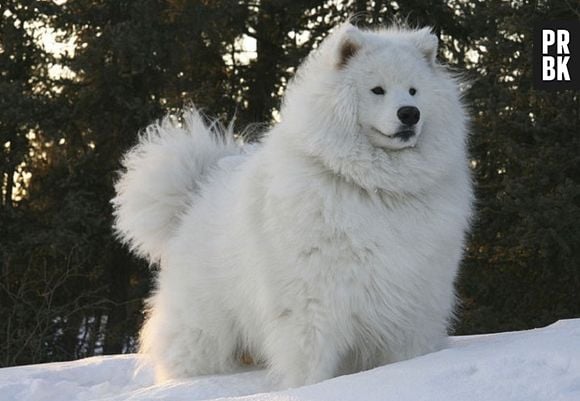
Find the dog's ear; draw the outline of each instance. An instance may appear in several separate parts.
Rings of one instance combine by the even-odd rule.
[[[431,28],[422,28],[414,33],[412,36],[412,39],[415,45],[421,52],[427,61],[434,66],[438,50],[438,39],[436,35],[432,33]]]
[[[362,46],[362,34],[359,29],[349,23],[347,23],[340,27],[339,33],[338,52],[338,58],[337,65],[338,69],[344,68],[348,63],[359,51]]]

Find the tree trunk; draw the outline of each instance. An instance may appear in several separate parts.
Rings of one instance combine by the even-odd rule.
[[[5,173],[7,177],[5,189],[4,194],[3,204],[6,209],[11,209],[13,206],[13,196],[14,178],[15,168],[10,162],[6,169]]]
[[[256,40],[257,58],[253,64],[253,71],[252,78],[248,100],[248,119],[252,122],[270,122],[272,119],[272,112],[276,105],[277,96],[273,95],[280,77],[276,61],[281,59],[284,55],[284,51],[280,45],[283,37],[281,20],[282,16],[282,12],[275,2],[266,0],[261,2],[260,10],[257,17],[256,34]]]
[[[110,306],[108,313],[103,350],[103,354],[117,354],[122,353],[125,343],[127,326],[126,322],[127,318],[127,303],[128,299],[130,270],[132,262],[126,250],[119,245],[114,244],[112,261],[108,265]]]

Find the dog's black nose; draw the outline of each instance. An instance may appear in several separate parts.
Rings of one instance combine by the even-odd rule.
[[[420,117],[420,112],[418,108],[413,106],[405,106],[398,109],[397,115],[399,119],[403,124],[410,125],[415,125],[419,121]]]

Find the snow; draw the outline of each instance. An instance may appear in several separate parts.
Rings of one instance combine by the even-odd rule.
[[[131,400],[148,401],[240,400],[249,401],[351,401],[407,401],[467,400],[472,401],[551,401],[580,401],[580,319],[560,321],[545,328],[527,331],[451,338],[450,346],[442,351],[357,374],[335,378],[315,385],[275,392],[264,371],[258,370],[229,375],[206,376],[154,385],[151,364],[143,356],[133,355],[101,356],[70,362],[44,364],[0,369],[0,401],[89,401],[96,400],[119,401]]]

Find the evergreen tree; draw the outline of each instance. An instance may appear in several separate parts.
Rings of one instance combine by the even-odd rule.
[[[577,295],[580,284],[580,253],[575,249],[580,240],[580,163],[577,155],[580,150],[580,138],[576,134],[580,125],[580,100],[577,91],[546,92],[534,90],[532,83],[532,35],[534,24],[541,21],[564,19],[570,15],[579,15],[580,6],[565,2],[519,3],[514,6],[500,0],[475,3],[469,24],[472,44],[475,49],[486,49],[477,53],[478,60],[470,67],[478,73],[469,96],[473,117],[472,155],[474,160],[477,188],[478,210],[460,284],[464,310],[457,328],[459,333],[467,333],[512,330],[543,326],[559,319],[579,316],[580,302]]]

